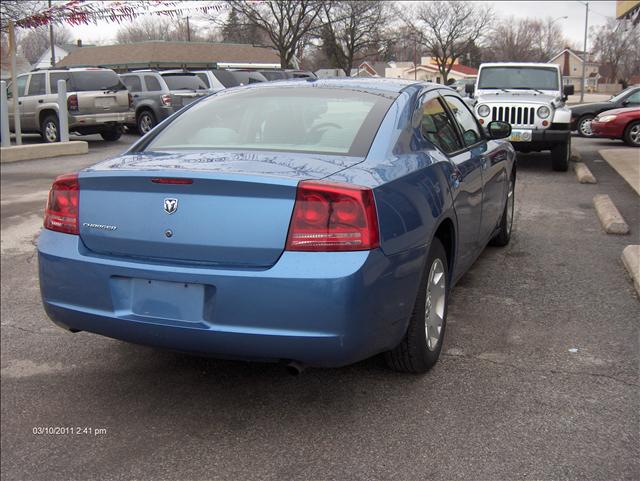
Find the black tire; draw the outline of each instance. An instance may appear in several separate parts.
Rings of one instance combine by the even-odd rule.
[[[60,141],[60,130],[59,121],[57,115],[53,114],[47,114],[41,121],[40,129],[40,133],[42,138],[45,143],[54,143]]]
[[[105,141],[115,141],[119,140],[122,135],[122,128],[118,127],[116,128],[100,132],[100,134]]]
[[[551,151],[552,163],[552,167],[554,171],[566,172],[568,170],[571,152],[571,138],[564,144],[560,144],[553,147]]]
[[[137,130],[140,135],[144,135],[147,133],[157,125],[157,121],[153,112],[147,110],[143,110],[138,114],[136,124]]]
[[[439,358],[445,333],[449,291],[449,276],[446,252],[441,242],[436,237],[432,242],[414,306],[404,338],[394,349],[385,353],[385,359],[389,367],[396,371],[410,373],[424,373],[433,367]],[[438,340],[432,350],[428,347],[425,329],[425,315],[427,303],[427,289],[431,270],[437,260],[439,260],[444,271],[444,305],[442,316],[442,322]]]
[[[623,139],[627,145],[634,147],[640,147],[640,121],[633,121],[627,125],[625,129]]]
[[[503,247],[509,244],[512,232],[514,211],[515,207],[515,188],[516,180],[514,175],[511,179],[508,188],[507,197],[503,214],[499,226],[499,230],[491,240],[490,245],[499,247]]]
[[[585,124],[590,122],[596,117],[591,114],[586,114],[581,116],[576,123],[576,128],[577,132],[581,137],[590,138],[594,136],[592,132],[590,127]]]

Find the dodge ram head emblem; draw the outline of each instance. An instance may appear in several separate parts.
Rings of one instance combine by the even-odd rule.
[[[165,198],[164,201],[164,209],[167,214],[172,214],[176,212],[177,211],[178,203],[178,199],[174,198]]]

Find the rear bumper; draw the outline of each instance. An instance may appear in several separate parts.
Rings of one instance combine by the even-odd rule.
[[[275,361],[294,360],[311,365],[331,367],[349,364],[394,347],[402,339],[415,298],[424,248],[393,258],[386,257],[381,251],[338,253],[285,252],[273,267],[261,271],[158,265],[96,256],[86,251],[79,237],[43,230],[38,245],[41,295],[46,312],[55,323],[67,329],[87,331],[135,343],[218,357]],[[152,285],[177,286],[181,282],[190,286],[205,286],[199,299],[196,291],[171,287],[167,296],[161,298]]]
[[[99,127],[106,126],[111,124],[116,125],[121,125],[132,122],[135,122],[135,115],[133,111],[128,112],[114,113],[86,114],[88,115],[69,115],[69,129],[96,126]]]

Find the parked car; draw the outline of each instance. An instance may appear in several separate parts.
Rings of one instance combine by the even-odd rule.
[[[576,105],[571,107],[572,116],[571,117],[571,130],[576,132],[583,137],[590,137],[594,136],[591,129],[591,122],[596,116],[602,112],[614,109],[628,107],[640,107],[640,85],[636,85],[628,88],[604,102],[596,102]]]
[[[471,86],[475,85],[476,77],[472,77],[474,78],[455,80],[450,86],[455,89],[461,96],[472,95],[467,93],[467,85],[471,85]]]
[[[129,126],[136,128],[141,135],[146,134],[160,122],[198,98],[210,94],[208,88],[195,73],[179,70],[167,71],[139,70],[119,75],[122,81],[133,96],[133,105],[135,112],[135,116]]]
[[[200,80],[204,83],[208,90],[212,93],[222,90],[226,87],[216,76],[212,70],[195,70],[191,72],[196,74]]]
[[[45,310],[53,322],[73,332],[87,331],[136,343],[213,356],[285,362],[294,370],[304,366],[341,366],[384,352],[391,368],[408,372],[425,372],[438,360],[446,328],[447,308],[451,286],[468,270],[488,242],[505,246],[512,233],[516,174],[515,151],[508,142],[496,139],[510,136],[510,124],[494,121],[484,130],[458,94],[447,87],[419,82],[357,78],[274,82],[225,90],[194,103],[161,124],[121,156],[54,180],[38,245],[40,286]]]
[[[317,77],[315,73],[309,71],[297,70],[289,69],[291,70],[286,70],[286,72],[289,77],[289,78],[296,79],[316,79]]]
[[[258,71],[248,70],[229,70],[228,72],[236,79],[237,83],[241,86],[255,83],[266,82],[269,80]]]
[[[567,171],[571,152],[570,110],[565,104],[568,96],[574,93],[573,85],[562,86],[562,75],[558,65],[546,63],[486,63],[480,65],[476,86],[466,85],[467,93],[475,93],[475,111],[481,124],[485,125],[492,120],[506,121],[514,128],[509,139],[516,150],[526,153],[533,151],[550,151],[553,171]]]
[[[640,147],[640,107],[633,107],[629,108],[615,109],[602,112],[590,123],[593,137],[599,137],[624,140],[629,145],[635,147]]]
[[[286,71],[282,70],[275,70],[259,70],[258,72],[264,76],[268,81],[283,80],[287,79],[292,78]]]
[[[65,80],[67,91],[68,124],[70,132],[82,135],[99,134],[107,141],[115,141],[120,138],[123,126],[134,118],[132,107],[132,99],[127,90],[113,70],[101,68],[72,68],[64,69],[35,70],[17,77],[18,102],[20,107],[20,125],[22,133],[39,133],[45,143],[60,142],[60,125],[58,111],[58,80]],[[15,131],[13,102],[8,102],[10,131]],[[10,83],[7,92],[8,98],[12,98],[12,88]]]
[[[211,70],[212,75],[215,76],[218,81],[226,88],[230,88],[240,86],[240,82],[237,77],[233,75],[232,71],[221,69]]]

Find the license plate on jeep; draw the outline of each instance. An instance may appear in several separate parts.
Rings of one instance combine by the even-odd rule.
[[[512,142],[530,142],[532,139],[532,131],[530,130],[513,129],[511,134],[508,139],[508,140]]]
[[[95,107],[106,108],[112,107],[112,106],[116,105],[116,101],[114,97],[99,97],[95,99]]]

